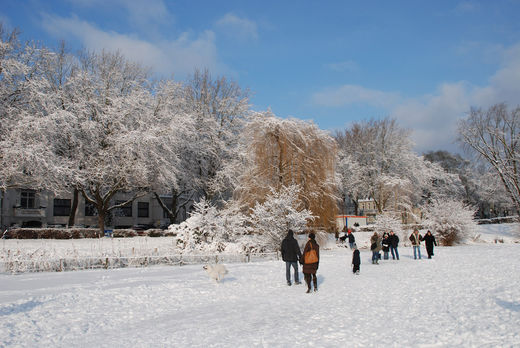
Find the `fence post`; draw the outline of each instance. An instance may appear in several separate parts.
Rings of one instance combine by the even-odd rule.
[[[106,257],[105,269],[108,269],[108,264],[109,260],[108,262],[108,257]]]
[[[63,270],[63,259],[60,259],[60,263],[59,270],[61,273]]]
[[[250,255],[251,255],[249,251],[247,253],[247,263],[251,262],[250,261]]]

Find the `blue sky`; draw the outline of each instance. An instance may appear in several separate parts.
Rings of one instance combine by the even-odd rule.
[[[312,120],[325,130],[345,129],[353,122],[371,118],[395,117],[401,126],[411,130],[417,152],[436,150],[461,151],[454,142],[458,120],[466,114],[471,106],[485,107],[498,102],[506,102],[513,107],[520,103],[520,0],[470,1],[266,1],[68,0],[2,0],[0,19],[7,27],[21,29],[24,39],[37,40],[54,47],[62,38],[74,49],[119,49],[129,58],[151,67],[158,76],[173,76],[180,81],[184,79],[196,68],[208,68],[214,76],[224,75],[235,80],[243,87],[251,89],[253,109],[260,111],[270,108],[278,116]]]

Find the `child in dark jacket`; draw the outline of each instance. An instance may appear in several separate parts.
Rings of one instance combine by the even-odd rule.
[[[358,249],[356,244],[354,244],[354,248],[352,261],[353,269],[353,273],[359,275],[360,269],[360,263],[361,265],[360,257],[360,253]]]

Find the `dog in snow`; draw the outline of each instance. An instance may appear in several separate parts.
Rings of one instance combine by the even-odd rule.
[[[205,269],[211,279],[214,279],[217,283],[221,281],[228,272],[228,271],[224,265],[220,264],[208,264],[202,267]]]

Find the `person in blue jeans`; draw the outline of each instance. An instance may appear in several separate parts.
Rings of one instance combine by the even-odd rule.
[[[347,235],[350,249],[352,250],[354,249],[355,239],[355,238],[351,230],[349,229],[348,228],[348,233]]]
[[[414,252],[414,259],[417,259],[417,256],[420,260],[421,258],[420,242],[424,239],[423,238],[422,236],[417,229],[414,229],[413,233],[411,234],[409,238],[412,244]]]
[[[371,241],[371,246],[370,248],[372,252],[372,263],[375,264],[379,264],[379,253],[381,249],[381,239],[377,233],[378,232],[373,232],[375,233],[371,236],[370,243]]]
[[[290,229],[282,242],[281,247],[282,260],[286,262],[286,275],[287,285],[291,286],[291,266],[294,270],[294,283],[297,285],[302,283],[299,280],[298,262],[302,256],[300,248],[297,241],[294,237],[294,232]]]
[[[397,259],[398,261],[399,259],[398,246],[399,242],[399,238],[391,229],[390,234],[389,240],[390,242],[390,250],[393,260]]]

